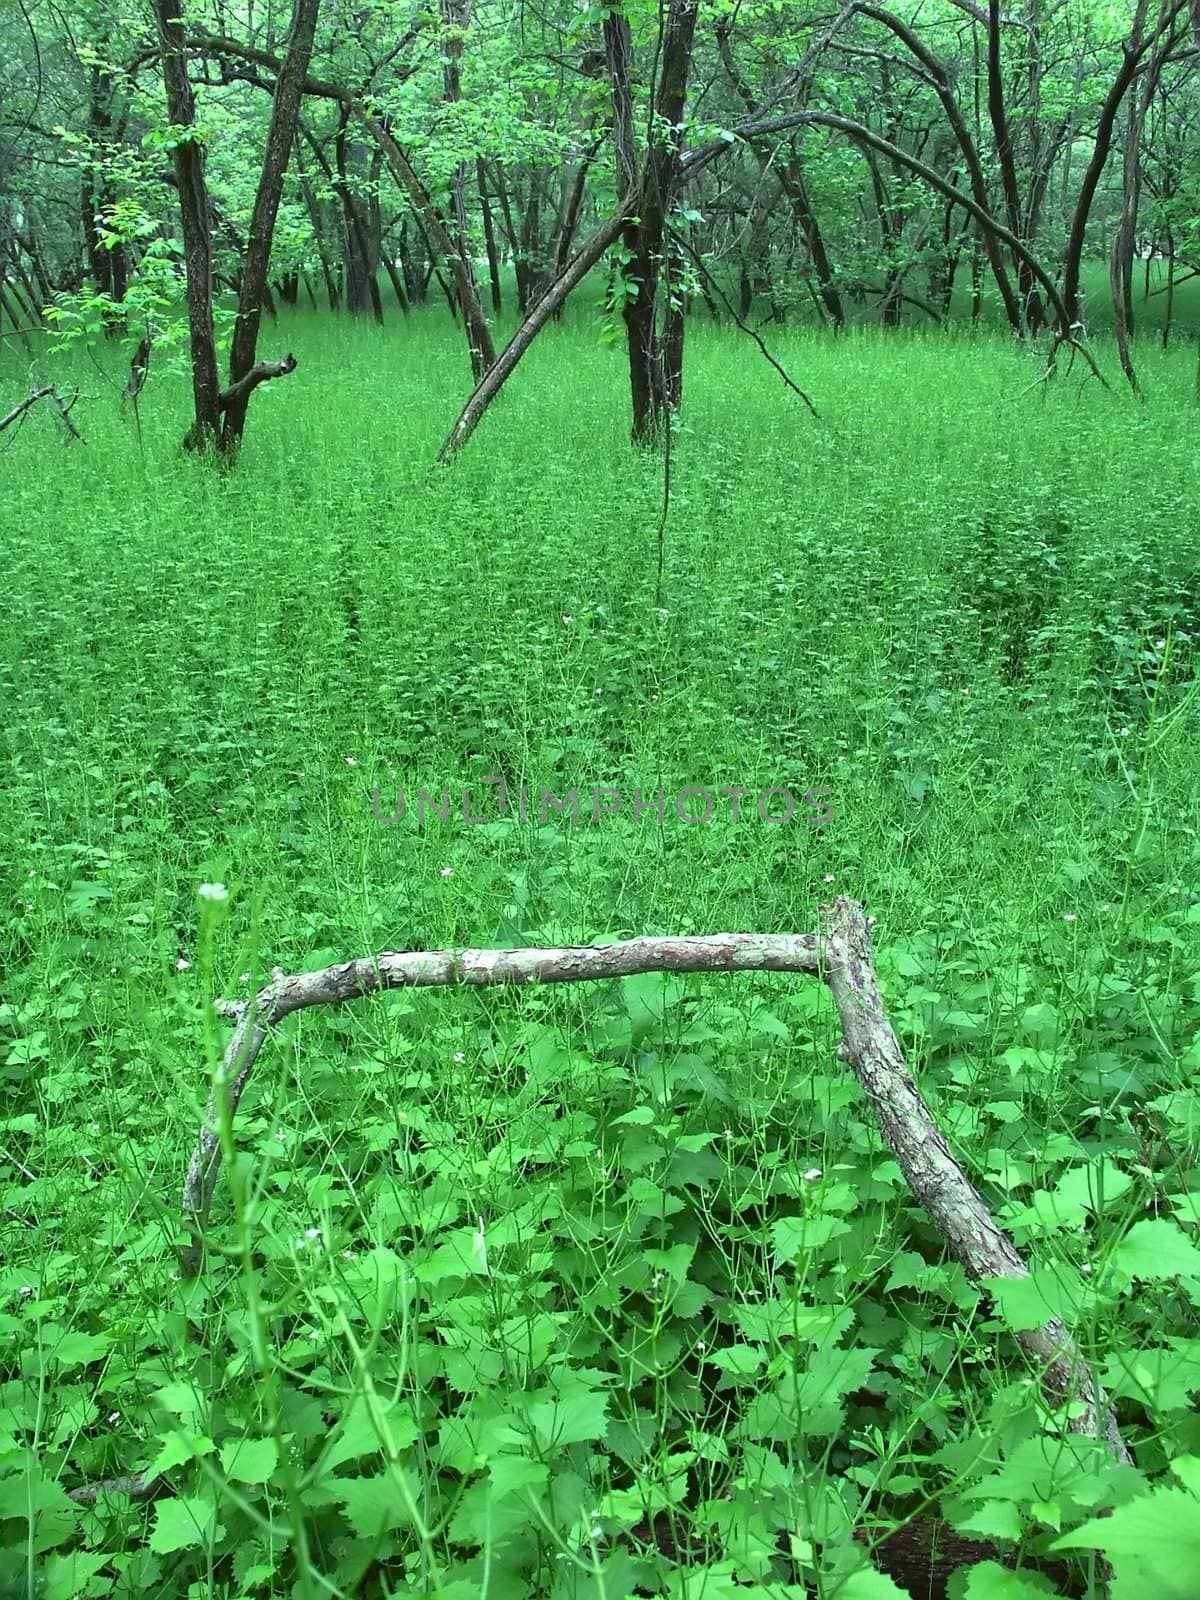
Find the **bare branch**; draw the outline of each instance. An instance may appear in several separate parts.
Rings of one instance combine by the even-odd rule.
[[[218,1126],[228,1128],[259,1053],[271,1030],[290,1013],[320,1004],[339,1004],[383,990],[408,987],[589,982],[655,971],[684,973],[787,972],[819,977],[827,984],[839,1014],[843,1038],[837,1056],[851,1067],[875,1115],[883,1139],[953,1256],[974,1280],[1028,1277],[1030,1271],[956,1160],[909,1071],[883,1005],[874,968],[869,920],[858,902],[842,896],[820,908],[817,934],[726,933],[699,937],[645,937],[607,945],[541,949],[393,952],[289,976],[278,972],[241,1015],[218,1070],[205,1121],[184,1182],[183,1209],[191,1240],[179,1253],[183,1271],[195,1275],[203,1260],[203,1236],[221,1156]],[[1051,1396],[1067,1409],[1067,1429],[1102,1440],[1119,1460],[1130,1461],[1107,1401],[1062,1322],[1054,1319],[1017,1335]]]

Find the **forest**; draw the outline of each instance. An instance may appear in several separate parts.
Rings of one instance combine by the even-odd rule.
[[[1200,461],[1187,443],[1200,419],[1200,5],[1175,0],[0,0],[0,1600],[642,1600],[1198,1600],[1200,1587]]]

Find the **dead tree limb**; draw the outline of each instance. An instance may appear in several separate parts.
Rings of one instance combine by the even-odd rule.
[[[19,421],[35,404],[47,398],[54,407],[67,435],[66,443],[76,442],[87,443],[83,435],[70,418],[70,412],[80,396],[77,391],[66,401],[54,385],[47,385],[33,391],[4,417],[0,419],[0,433]]]
[[[479,381],[438,453],[435,463],[445,465],[466,444],[487,409],[544,326],[550,321],[572,292],[619,237],[638,203],[637,192],[631,191],[622,201],[617,211],[596,229],[568,264],[539,295],[504,348]]]
[[[39,401],[49,396],[53,391],[53,386],[45,386],[32,392],[4,417],[0,419],[0,433],[18,420]]]
[[[607,945],[541,949],[393,952],[289,976],[280,971],[251,1001],[219,1002],[217,1010],[236,1024],[220,1064],[184,1185],[183,1210],[191,1241],[180,1249],[181,1268],[191,1277],[203,1260],[203,1238],[221,1159],[221,1125],[228,1130],[259,1053],[273,1029],[290,1014],[316,1005],[341,1003],[389,989],[434,986],[479,986],[607,980],[646,972],[719,973],[758,971],[804,973],[827,983],[843,1030],[838,1056],[851,1067],[872,1108],[883,1139],[951,1253],[973,1280],[1029,1277],[1029,1269],[956,1160],[910,1073],[885,1011],[874,968],[869,920],[858,902],[841,896],[821,908],[816,934],[727,933],[696,937],[644,937]],[[1047,1393],[1068,1410],[1067,1427],[1073,1432],[1101,1439],[1120,1461],[1131,1460],[1106,1399],[1062,1322],[1053,1319],[1016,1335],[1038,1368]]]
[[[134,1500],[152,1499],[161,1489],[168,1487],[167,1480],[161,1475],[137,1473],[92,1482],[84,1484],[69,1492],[68,1498],[76,1504],[93,1505],[107,1496],[120,1496]]]

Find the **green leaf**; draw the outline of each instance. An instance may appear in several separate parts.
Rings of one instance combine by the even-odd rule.
[[[212,1439],[202,1435],[191,1435],[178,1429],[163,1435],[160,1449],[147,1470],[148,1476],[163,1474],[200,1456],[212,1453],[216,1448]]]
[[[1131,1227],[1113,1253],[1113,1261],[1119,1271],[1131,1278],[1149,1281],[1164,1281],[1175,1277],[1200,1278],[1200,1252],[1178,1225],[1165,1219],[1146,1219]]]
[[[859,1568],[848,1576],[835,1590],[839,1600],[910,1600],[909,1591],[899,1587],[892,1578],[874,1568]]]
[[[527,1414],[539,1450],[546,1451],[574,1443],[606,1438],[608,1425],[607,1412],[608,1394],[595,1391],[580,1391],[566,1396],[528,1405]]]
[[[851,1230],[848,1223],[833,1217],[818,1216],[809,1218],[783,1218],[774,1223],[771,1230],[777,1264],[794,1261],[798,1256],[816,1251],[834,1239],[848,1234]]]
[[[415,1442],[418,1432],[407,1403],[379,1397],[373,1410],[365,1395],[358,1394],[343,1417],[341,1431],[322,1458],[322,1465],[327,1472],[344,1463],[385,1450],[390,1454],[407,1448]],[[382,1439],[375,1418],[377,1413],[385,1433]]]
[[[278,1465],[278,1448],[276,1440],[271,1438],[232,1440],[221,1448],[220,1456],[222,1468],[227,1478],[241,1483],[252,1484],[266,1483]]]
[[[967,1575],[965,1600],[1044,1600],[1048,1596],[1054,1596],[1058,1593],[1049,1580],[1037,1574],[1015,1572],[993,1561],[984,1561],[971,1567]]]
[[[1069,1319],[1078,1307],[1079,1295],[1062,1271],[1046,1268],[1023,1278],[994,1278],[983,1280],[984,1285],[1004,1316],[1005,1320],[1014,1331],[1036,1328],[1053,1318]]]
[[[68,1333],[56,1343],[50,1353],[53,1360],[63,1369],[89,1364],[100,1359],[109,1350],[111,1341],[104,1334],[91,1334],[78,1331]]]
[[[368,1477],[330,1480],[329,1487],[344,1505],[347,1519],[358,1538],[377,1539],[381,1534],[410,1525],[410,1518],[395,1475],[403,1470],[397,1467],[391,1471]]]
[[[1116,1580],[1113,1590],[1115,1600],[1132,1600],[1139,1594],[1143,1600],[1193,1600],[1200,1591],[1200,1499],[1183,1488],[1161,1488],[1115,1509],[1110,1516],[1095,1519],[1054,1541],[1051,1550],[1092,1549],[1104,1550],[1112,1564]]]
[[[169,1498],[155,1503],[155,1523],[150,1536],[149,1547],[155,1554],[168,1554],[185,1549],[198,1547],[211,1539],[215,1540],[223,1537],[225,1530],[220,1523],[213,1527],[214,1506],[212,1501],[203,1496]]]
[[[544,1490],[549,1478],[549,1470],[546,1464],[522,1456],[505,1454],[494,1457],[489,1462],[488,1471],[493,1491],[498,1499],[525,1489]]]

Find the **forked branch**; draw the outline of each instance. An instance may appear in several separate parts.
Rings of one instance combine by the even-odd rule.
[[[218,1010],[236,1025],[217,1072],[204,1123],[188,1167],[182,1205],[191,1240],[180,1251],[181,1267],[191,1276],[203,1259],[203,1237],[221,1159],[219,1126],[229,1127],[262,1046],[278,1023],[294,1012],[320,1004],[338,1004],[388,989],[431,986],[470,986],[597,981],[654,971],[684,973],[793,972],[820,978],[828,986],[840,1018],[842,1041],[837,1055],[852,1068],[872,1108],[883,1139],[950,1252],[974,1280],[1027,1277],[1030,1271],[959,1165],[910,1073],[884,1008],[874,968],[869,920],[858,902],[841,896],[821,909],[816,934],[719,934],[696,937],[645,937],[607,945],[541,949],[390,952],[287,977],[281,970],[251,1001],[219,1003]],[[1037,1366],[1047,1394],[1067,1411],[1070,1431],[1102,1439],[1118,1460],[1130,1460],[1106,1399],[1062,1322],[1053,1318],[1037,1328],[1019,1331],[1018,1339]]]

